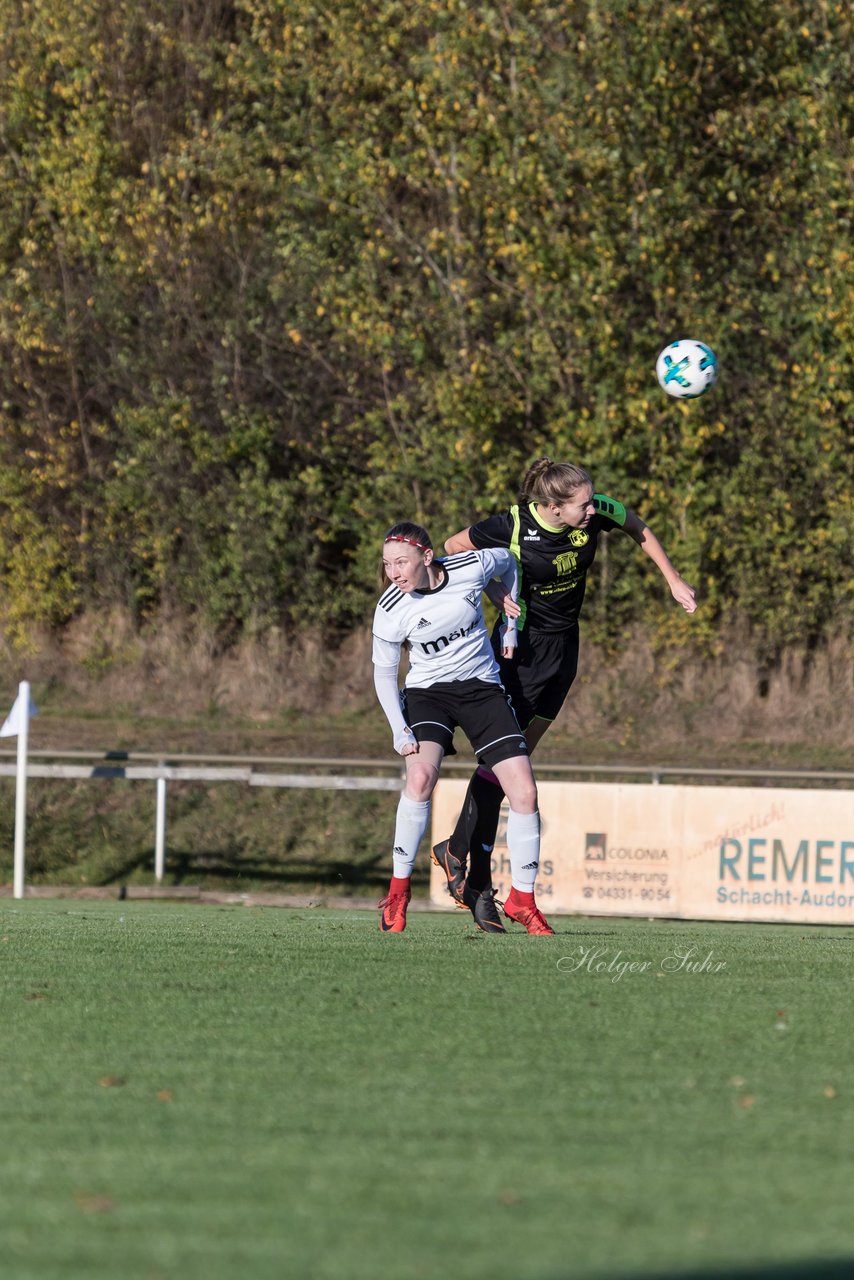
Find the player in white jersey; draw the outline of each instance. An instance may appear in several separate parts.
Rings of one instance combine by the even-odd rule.
[[[501,682],[482,610],[482,594],[487,583],[496,576],[514,598],[518,582],[514,556],[505,548],[465,552],[437,561],[428,532],[414,523],[396,524],[384,537],[383,570],[388,585],[376,607],[373,624],[374,687],[392,730],[395,750],[405,758],[406,776],[397,811],[393,850],[393,874],[388,895],[382,900],[380,928],[387,933],[404,931],[412,870],[429,817],[430,800],[444,755],[453,752],[453,732],[459,725],[468,737],[478,760],[499,777],[509,803],[507,839],[513,889],[503,910],[513,920],[513,894],[523,894],[537,917],[538,927],[527,927],[529,933],[553,933],[534,905],[533,891],[539,862],[539,819],[536,788],[526,742]],[[462,896],[479,928],[488,933],[507,933],[496,909],[492,884]],[[501,650],[509,656],[516,644],[515,621],[506,621]],[[409,651],[409,666],[402,697],[397,682],[402,647]]]

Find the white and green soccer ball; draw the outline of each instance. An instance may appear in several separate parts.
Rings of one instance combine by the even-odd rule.
[[[718,372],[718,364],[714,351],[704,343],[688,339],[681,339],[671,343],[662,350],[656,361],[656,374],[659,384],[668,395],[678,398],[695,398],[701,396],[716,383]]]

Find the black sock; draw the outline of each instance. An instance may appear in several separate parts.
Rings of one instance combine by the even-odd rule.
[[[472,889],[479,890],[491,884],[491,859],[504,793],[499,784],[483,776],[478,770],[471,778],[460,817],[450,839],[450,848],[459,858],[466,849],[470,854],[468,884]]]

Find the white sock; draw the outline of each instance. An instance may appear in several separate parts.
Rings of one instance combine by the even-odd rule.
[[[412,800],[402,793],[398,805],[394,836],[393,865],[394,876],[398,878],[407,878],[411,877],[419,845],[428,824],[431,805],[430,800],[420,802]]]
[[[539,864],[540,834],[540,826],[539,813],[521,814],[510,809],[507,822],[506,837],[511,869],[511,883],[513,888],[520,892],[533,893]]]

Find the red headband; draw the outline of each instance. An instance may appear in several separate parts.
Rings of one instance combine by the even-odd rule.
[[[393,535],[385,538],[385,543],[393,541],[404,542],[415,546],[423,551],[427,551],[431,548],[421,543],[414,539],[406,537],[402,535]]]

